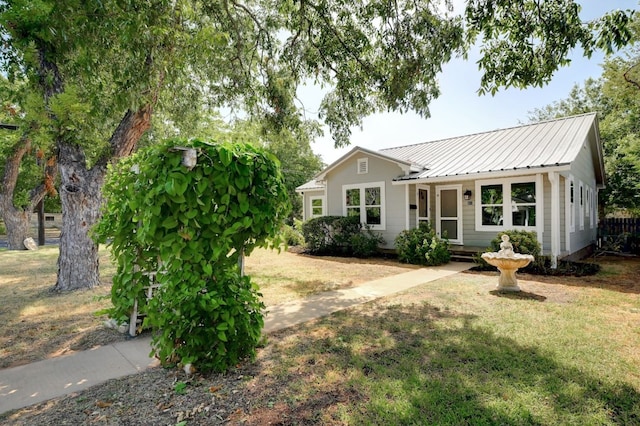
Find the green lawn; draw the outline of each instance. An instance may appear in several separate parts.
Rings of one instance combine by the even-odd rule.
[[[442,424],[577,425],[640,424],[640,302],[638,294],[602,288],[599,276],[583,283],[577,278],[565,279],[563,284],[539,282],[532,276],[520,282],[526,293],[521,296],[504,296],[491,293],[498,279],[493,275],[464,273],[425,285],[415,290],[324,319],[278,335],[261,354],[265,368],[252,384],[262,388],[262,402],[257,402],[252,419],[268,418],[265,412],[277,410],[294,419],[329,424]]]
[[[262,424],[277,421],[287,424],[341,424],[386,425],[407,424],[468,425],[640,425],[640,259],[598,259],[603,269],[597,276],[579,278],[520,275],[521,295],[495,294],[496,273],[461,273],[297,327],[269,334],[266,346],[260,349],[255,363],[248,363],[227,374],[190,378],[183,396],[175,393],[176,371],[146,371],[159,391],[156,396],[131,391],[130,384],[141,378],[124,378],[93,391],[96,399],[113,401],[112,408],[101,408],[100,414],[117,422],[135,421],[116,410],[123,405],[172,404],[182,412],[204,406],[216,410],[216,398],[235,398],[247,405],[233,413],[231,423]],[[32,353],[41,351],[40,357],[55,356],[62,348],[85,349],[87,344],[73,343],[85,331],[98,340],[99,319],[90,317],[93,303],[105,305],[108,288],[56,296],[47,293],[55,277],[55,250],[45,249],[35,253],[0,253],[0,291],[3,302],[2,360],[29,361]],[[250,257],[247,267],[261,285],[266,299],[275,302],[300,297],[319,290],[348,287],[367,280],[369,274],[382,276],[407,270],[400,264],[350,259],[316,258],[262,251]],[[60,409],[61,419],[71,411],[83,413],[82,395],[15,415],[44,415]],[[188,424],[212,424],[203,413],[190,417]],[[175,412],[160,413],[162,425],[175,423]],[[105,278],[114,272],[104,253]],[[11,354],[20,346],[25,352]],[[212,389],[221,396],[212,399]]]

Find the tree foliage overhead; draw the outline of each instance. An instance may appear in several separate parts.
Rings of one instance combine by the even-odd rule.
[[[480,93],[489,92],[494,94],[502,87],[515,87],[542,86],[548,83],[559,68],[570,63],[568,56],[571,50],[577,47],[581,49],[585,56],[590,57],[595,50],[600,50],[610,53],[626,45],[632,37],[628,25],[632,17],[632,12],[615,11],[589,22],[583,22],[579,15],[581,8],[578,2],[570,0],[517,1],[507,0],[468,0],[465,14],[468,27],[467,38],[472,43],[480,37],[481,58],[478,63],[484,74],[481,81]]]
[[[348,143],[351,127],[362,124],[362,118],[376,111],[414,111],[429,117],[429,103],[440,95],[437,78],[443,64],[456,55],[464,55],[473,43],[480,41],[482,57],[478,63],[484,74],[480,90],[493,93],[501,87],[543,85],[559,67],[567,64],[569,50],[579,46],[587,56],[597,49],[612,50],[628,42],[628,13],[617,11],[585,24],[579,17],[580,4],[572,0],[527,0],[516,2],[505,0],[468,0],[464,16],[455,15],[450,0],[421,2],[376,0],[368,2],[269,0],[193,2],[184,0],[122,1],[83,2],[78,0],[10,0],[0,5],[0,15],[8,48],[3,49],[4,63],[11,76],[18,69],[25,69],[32,80],[68,93],[61,105],[75,104],[74,111],[94,119],[81,125],[72,112],[61,114],[59,130],[70,129],[90,147],[98,140],[107,141],[125,109],[134,111],[149,102],[176,113],[203,105],[229,105],[287,128],[302,123],[295,95],[298,85],[311,80],[328,88],[319,111],[339,146]]]
[[[581,85],[574,86],[566,98],[530,112],[530,121],[537,121],[596,111],[599,113],[600,131],[604,149],[606,174],[607,178],[606,187],[600,194],[606,212],[618,209],[625,209],[635,213],[640,213],[640,68],[640,51],[635,43],[618,56],[606,59],[603,65],[603,72],[599,79],[588,79]],[[640,20],[636,18],[630,27],[633,35],[634,42],[640,41]]]
[[[473,43],[480,41],[482,57],[478,63],[484,74],[480,90],[494,92],[501,87],[543,85],[559,67],[568,64],[568,51],[579,46],[587,56],[596,49],[611,50],[627,43],[629,13],[617,11],[585,24],[579,17],[580,4],[572,0],[469,0],[463,17],[454,13],[450,0],[421,2],[376,0],[368,2],[269,0],[193,2],[184,0],[122,1],[85,2],[77,0],[10,0],[0,5],[0,16],[9,48],[3,49],[4,62],[11,76],[19,68],[27,70],[28,76],[46,86],[64,85],[70,92],[63,104],[74,101],[97,120],[84,140],[107,139],[124,107],[133,110],[156,99],[169,110],[197,108],[204,98],[209,105],[230,105],[271,120],[281,126],[294,126],[300,123],[299,107],[294,100],[297,86],[309,80],[329,86],[321,105],[321,114],[338,144],[347,144],[351,126],[360,125],[363,117],[377,111],[415,111],[428,117],[430,102],[440,94],[436,76],[454,55],[464,55]],[[71,125],[74,121],[72,116],[58,119]],[[88,130],[86,124],[73,129],[75,133]],[[55,67],[42,67],[42,61],[48,62]]]

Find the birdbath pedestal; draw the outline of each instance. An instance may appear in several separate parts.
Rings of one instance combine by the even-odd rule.
[[[521,290],[517,284],[516,271],[520,268],[525,267],[534,260],[534,256],[514,253],[508,235],[502,235],[501,249],[497,252],[488,252],[481,255],[484,260],[491,265],[497,267],[500,272],[499,282],[497,288],[498,291],[511,292],[517,292]]]

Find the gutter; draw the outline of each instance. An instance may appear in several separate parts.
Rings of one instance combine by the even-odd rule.
[[[569,163],[562,165],[546,166],[526,168],[500,170],[496,171],[491,171],[453,175],[439,176],[413,179],[401,177],[393,180],[391,185],[420,184],[425,184],[443,182],[455,182],[471,180],[501,178],[529,175],[540,173],[557,172],[565,172],[570,171],[571,167]]]

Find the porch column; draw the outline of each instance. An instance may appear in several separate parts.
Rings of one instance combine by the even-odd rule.
[[[307,220],[307,216],[306,199],[304,192],[301,192],[300,195],[302,199],[302,218],[303,222]]]
[[[551,224],[551,266],[553,269],[557,268],[557,261],[560,254],[560,203],[559,176],[558,172],[549,172],[548,176],[551,186],[551,204],[550,208]]]
[[[410,200],[409,185],[405,183],[405,230],[409,230],[410,228],[410,206],[409,204]]]
[[[544,213],[544,184],[543,180],[544,176],[541,172],[536,175],[536,231],[538,240],[543,247],[544,245],[544,225],[546,219]]]

